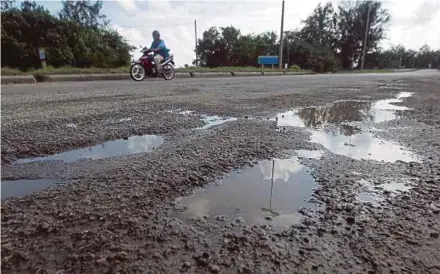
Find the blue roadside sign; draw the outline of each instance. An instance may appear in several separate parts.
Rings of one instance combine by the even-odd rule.
[[[39,52],[40,60],[45,60],[45,49],[43,48],[39,48]]]
[[[279,64],[279,57],[277,56],[259,56],[258,59],[258,64],[263,65],[275,65]]]

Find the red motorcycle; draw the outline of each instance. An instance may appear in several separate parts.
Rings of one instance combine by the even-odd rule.
[[[162,77],[166,80],[171,80],[175,77],[174,58],[172,54],[167,58],[161,61],[161,71],[160,76],[156,71],[156,65],[153,58],[154,56],[154,51],[145,47],[140,51],[144,54],[137,61],[133,61],[130,70],[130,75],[134,81],[140,81],[144,80],[146,76],[151,77]]]

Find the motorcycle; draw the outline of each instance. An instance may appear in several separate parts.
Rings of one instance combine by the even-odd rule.
[[[144,54],[137,60],[132,62],[130,69],[130,74],[131,78],[135,81],[143,81],[147,77],[162,77],[166,80],[171,80],[175,77],[174,58],[172,54],[167,58],[161,61],[161,74],[159,75],[156,71],[156,65],[153,58],[154,56],[154,51],[145,47],[140,51]]]

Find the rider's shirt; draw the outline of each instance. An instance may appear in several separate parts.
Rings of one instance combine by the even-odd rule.
[[[169,56],[168,49],[167,49],[163,40],[159,39],[160,40],[153,41],[151,47],[152,49],[156,49],[159,48],[159,51],[155,54],[159,54],[165,58],[167,58]]]

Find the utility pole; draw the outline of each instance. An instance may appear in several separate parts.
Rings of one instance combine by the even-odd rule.
[[[283,36],[284,18],[284,0],[282,2],[282,6],[281,23],[280,40],[279,58],[279,68],[282,69],[283,57],[283,43],[284,41]]]
[[[196,67],[198,67],[198,62],[197,47],[198,42],[197,39],[197,23],[195,19],[194,23],[195,31],[195,58],[196,56],[195,63]]]
[[[366,24],[365,31],[365,35],[363,43],[362,61],[361,62],[361,70],[365,69],[364,68],[364,65],[366,52],[367,42],[367,38],[369,30],[370,13],[371,7],[371,3],[369,0],[368,5],[368,10]]]
[[[289,70],[290,67],[290,43],[288,38],[287,40],[287,64]]]

